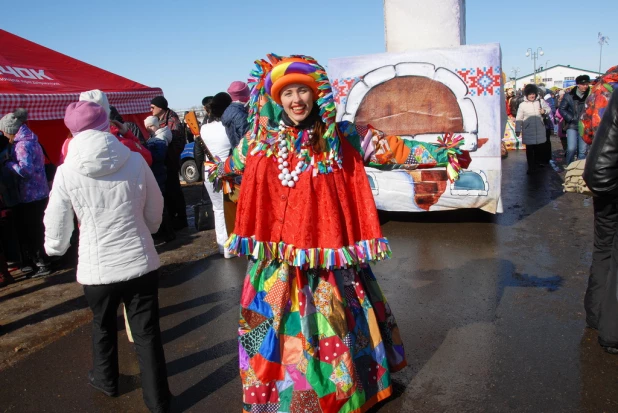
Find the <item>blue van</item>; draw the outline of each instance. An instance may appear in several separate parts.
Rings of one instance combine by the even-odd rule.
[[[187,183],[192,183],[198,181],[200,174],[196,163],[194,157],[194,141],[186,144],[180,156],[180,160],[181,164],[180,171],[181,178]]]

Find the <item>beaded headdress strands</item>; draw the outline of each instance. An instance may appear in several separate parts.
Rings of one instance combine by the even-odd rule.
[[[279,178],[284,186],[293,187],[300,174],[311,167],[314,175],[331,172],[341,167],[340,144],[335,120],[336,112],[332,89],[325,70],[316,60],[308,56],[296,55],[285,57],[269,54],[267,59],[256,60],[256,67],[251,73],[248,85],[252,88],[249,103],[249,116],[251,139],[255,144],[252,153],[264,152],[266,156],[277,156],[281,172]],[[280,92],[287,84],[300,83],[312,88],[322,121],[326,124],[326,131],[320,138],[326,141],[327,152],[321,154],[312,152],[309,143],[313,130],[297,130],[282,123],[275,129],[260,123],[260,112],[262,104],[267,98],[281,106]],[[292,150],[300,160],[294,171],[290,172],[288,167]]]

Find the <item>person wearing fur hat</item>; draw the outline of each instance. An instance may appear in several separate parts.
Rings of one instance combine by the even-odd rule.
[[[236,147],[249,128],[249,124],[247,120],[248,112],[247,103],[249,99],[249,89],[246,83],[241,81],[233,81],[230,85],[227,91],[230,97],[232,102],[225,111],[221,117],[221,121],[226,131],[229,140],[232,147]]]
[[[225,161],[228,157],[232,148],[225,129],[220,118],[232,102],[232,99],[228,93],[222,92],[215,95],[210,102],[210,122],[203,125],[200,130],[200,135],[209,151],[213,156],[217,156],[220,160]],[[224,197],[222,192],[216,192],[213,184],[206,180],[204,183],[213,207],[213,211],[215,223],[216,238],[220,254],[227,258],[233,257],[227,250],[224,245],[233,227],[227,229],[224,208]]]
[[[546,127],[543,120],[543,116],[547,116],[550,112],[550,108],[544,100],[539,98],[539,92],[537,87],[533,84],[527,84],[524,89],[524,100],[519,104],[516,119],[516,127],[515,132],[518,137],[522,135],[522,141],[526,146],[526,155],[528,167],[527,174],[535,172],[538,166],[545,160],[543,154],[543,145],[546,141]]]
[[[51,272],[48,259],[43,248],[43,214],[48,201],[49,187],[45,171],[45,155],[36,135],[26,126],[27,114],[26,109],[18,109],[13,113],[6,114],[0,121],[0,129],[12,145],[9,157],[2,166],[3,170],[17,177],[19,193],[19,205],[15,208],[17,225],[20,230],[20,242],[22,250],[22,272],[31,273],[36,265],[37,271],[31,276],[35,277],[47,275]]]
[[[131,151],[109,132],[109,118],[102,106],[89,102],[81,101],[68,104],[63,122],[74,135],[65,161],[57,170],[45,217],[45,249],[49,255],[61,256],[68,250],[74,225],[73,214],[80,224],[79,255],[76,275],[93,315],[92,332],[93,354],[93,368],[88,374],[88,384],[111,398],[117,396],[119,375],[117,333],[117,308],[124,302],[139,361],[143,398],[150,412],[169,412],[170,400],[165,358],[159,325],[158,280],[159,257],[150,234],[157,231],[161,223],[163,199],[152,171],[140,154]]]
[[[159,120],[161,127],[167,126],[172,134],[172,140],[168,146],[166,164],[167,171],[166,190],[164,194],[166,208],[175,229],[178,230],[188,227],[186,211],[186,202],[181,187],[179,178],[180,164],[180,156],[186,144],[186,138],[183,126],[177,114],[169,108],[167,100],[162,96],[157,96],[151,100],[150,108],[153,116],[156,116]]]
[[[383,237],[372,193],[364,168],[365,160],[359,148],[364,147],[367,158],[378,149],[373,144],[375,135],[370,131],[365,142],[349,122],[337,124],[332,91],[325,69],[311,57],[297,55],[286,58],[270,55],[268,60],[256,60],[249,107],[251,122],[248,132],[224,163],[206,163],[209,179],[217,187],[228,188],[234,176],[243,175],[234,232],[225,244],[231,254],[248,256],[249,261],[240,302],[239,359],[244,413],[257,411],[270,402],[278,412],[308,411],[330,413],[342,411],[361,412],[392,394],[391,374],[407,365],[404,350],[395,318],[368,263],[390,257],[388,241]]]
[[[584,111],[585,102],[590,92],[590,77],[587,75],[581,75],[576,78],[576,86],[568,93],[566,93],[560,104],[559,109],[562,116],[566,123],[567,147],[565,158],[565,164],[569,165],[577,155],[577,159],[585,159],[588,147],[579,132],[579,120]]]

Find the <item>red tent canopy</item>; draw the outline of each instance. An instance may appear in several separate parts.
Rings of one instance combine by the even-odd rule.
[[[57,52],[0,29],[0,117],[21,107],[28,109],[29,127],[35,132],[46,149],[53,162],[57,162],[62,144],[69,133],[63,122],[66,107],[69,103],[77,101],[81,92],[96,89],[104,91],[107,95],[109,102],[122,114],[125,121],[132,121],[143,127],[143,119],[150,114],[150,99],[163,94],[161,88],[151,88]]]

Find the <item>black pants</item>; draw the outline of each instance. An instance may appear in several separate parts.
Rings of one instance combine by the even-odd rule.
[[[178,171],[170,168],[168,171],[165,187],[164,200],[165,207],[170,218],[183,221],[187,219],[186,210],[186,203],[178,175]]]
[[[538,163],[547,164],[551,161],[552,155],[551,140],[550,142],[551,131],[546,128],[546,139],[545,143],[540,144],[540,151],[539,158],[537,161]]]
[[[199,178],[198,179],[201,183],[204,179],[203,175],[204,173],[204,168],[205,154],[203,145],[204,145],[202,138],[198,136],[195,138],[194,145],[194,159],[196,163]]]
[[[48,197],[44,199],[20,204],[14,208],[16,215],[16,223],[19,235],[22,259],[22,266],[36,264],[40,266],[48,265],[48,258],[44,250],[44,228],[43,219],[45,210],[48,202]]]
[[[154,271],[140,277],[127,281],[103,285],[84,285],[84,294],[93,313],[93,372],[95,381],[109,390],[116,389],[119,374],[117,338],[117,311],[120,303],[124,302],[140,366],[143,395],[146,406],[153,412],[166,411],[169,405],[170,396],[167,378],[166,363],[161,338],[159,322],[158,283],[158,271]]]
[[[543,144],[526,144],[526,157],[527,161],[528,171],[533,171],[537,169],[540,162],[541,164],[542,148]]]
[[[587,288],[584,302],[586,313],[586,321],[589,326],[594,328],[598,328],[604,297],[609,275],[613,249],[618,227],[618,205],[603,198],[593,197],[594,217],[594,242],[592,260]]]

